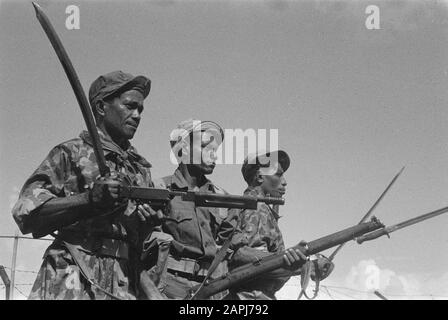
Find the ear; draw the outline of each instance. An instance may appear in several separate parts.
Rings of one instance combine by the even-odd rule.
[[[105,113],[105,110],[106,106],[105,102],[100,100],[101,101],[97,101],[95,105],[96,114],[102,117],[104,117]]]
[[[189,148],[187,144],[183,141],[180,141],[173,149],[173,151],[175,155],[178,162],[181,163],[188,164],[190,160],[188,157],[189,153]]]
[[[182,142],[181,149],[180,148],[183,159],[184,157],[188,159],[189,162],[190,158],[189,160],[190,150],[190,148],[188,143]]]
[[[264,177],[261,175],[259,170],[258,169],[253,179],[254,183],[257,185],[261,185],[264,181]]]

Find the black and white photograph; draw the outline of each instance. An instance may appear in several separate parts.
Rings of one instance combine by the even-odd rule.
[[[0,0],[0,281],[0,300],[185,300],[171,309],[172,315],[215,318],[273,317],[272,306],[283,300],[448,300],[448,0],[113,0]]]

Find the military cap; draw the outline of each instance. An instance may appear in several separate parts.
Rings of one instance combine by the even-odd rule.
[[[102,75],[95,80],[90,87],[89,94],[89,100],[91,105],[94,106],[95,102],[131,90],[136,90],[142,93],[145,99],[148,95],[151,87],[151,81],[146,77],[141,75],[137,76],[119,71],[115,71]]]
[[[274,175],[277,171],[278,167],[277,164],[280,164],[285,173],[287,171],[290,165],[290,160],[289,156],[285,151],[281,150],[275,151],[259,151],[253,154],[248,155],[245,159],[242,166],[241,171],[245,181],[249,183],[258,170],[261,169],[261,174],[266,175]]]
[[[219,135],[220,135],[221,139],[219,142],[220,145],[224,139],[224,131],[221,126],[216,123],[212,121],[203,121],[195,119],[189,119],[183,121],[179,123],[175,129],[171,132],[170,137],[170,142],[172,147],[190,135],[190,133],[194,132],[213,131]]]

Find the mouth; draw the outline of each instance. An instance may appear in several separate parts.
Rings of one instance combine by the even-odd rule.
[[[279,194],[283,196],[286,192],[286,190],[284,189],[280,190],[278,190]]]
[[[125,124],[129,127],[130,127],[135,130],[137,129],[138,125],[139,124],[132,123],[129,123]]]

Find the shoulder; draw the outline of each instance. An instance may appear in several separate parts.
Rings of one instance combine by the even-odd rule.
[[[240,212],[240,218],[242,223],[251,224],[260,224],[258,223],[266,224],[269,219],[270,215],[269,208],[266,204],[262,203],[258,203],[257,209],[245,209]]]
[[[228,195],[229,193],[223,188],[213,183],[212,183],[215,193],[220,194]]]
[[[78,137],[79,138],[74,138],[63,142],[55,146],[52,151],[59,152],[64,152],[70,154],[76,154],[82,152],[83,150],[87,150],[91,149],[93,151],[92,147],[85,143],[82,139]]]
[[[80,149],[83,144],[82,139],[76,138],[61,143],[53,147],[49,152],[42,165],[46,165],[50,167],[57,165],[65,163],[75,158]]]

